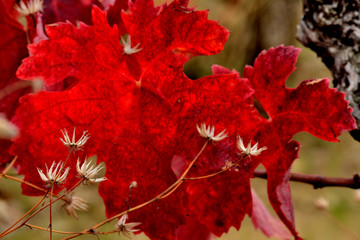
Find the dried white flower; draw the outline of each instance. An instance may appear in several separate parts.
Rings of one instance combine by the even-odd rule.
[[[129,187],[129,189],[133,188],[137,188],[137,181],[132,181]]]
[[[261,152],[267,149],[267,147],[266,146],[259,149],[258,148],[258,143],[256,143],[252,148],[251,145],[251,140],[248,144],[246,148],[245,147],[242,139],[239,135],[238,137],[237,146],[239,150],[243,152],[248,155],[258,156]]]
[[[142,50],[142,48],[138,48],[140,44],[139,42],[135,47],[131,47],[131,39],[130,34],[125,41],[122,36],[121,39],[121,41],[123,45],[124,49],[124,54],[130,55],[138,52]]]
[[[86,201],[84,199],[72,195],[70,198],[67,198],[68,202],[63,205],[68,215],[72,216],[77,219],[77,217],[76,210],[81,211],[86,211],[88,210],[88,206]]]
[[[100,165],[95,166],[97,165],[95,164],[93,165],[91,160],[85,159],[85,160],[80,168],[80,160],[78,159],[76,168],[79,175],[83,178],[85,182],[88,181],[92,183],[96,183],[101,182],[106,180],[106,178],[105,177],[99,178],[95,178],[95,177],[103,167]]]
[[[329,207],[329,201],[323,197],[321,196],[314,200],[314,204],[317,209],[322,210],[327,210]]]
[[[196,126],[198,131],[201,137],[205,138],[212,141],[220,141],[226,138],[227,136],[226,132],[225,134],[226,129],[219,133],[215,136],[215,127],[213,126],[206,126],[205,122],[200,125],[200,128],[197,124]]]
[[[22,0],[23,1],[20,1],[19,5],[16,5],[15,8],[20,14],[25,16],[34,14],[34,13],[43,11],[43,0],[31,0],[26,3]]]
[[[45,163],[46,169],[46,174],[44,174],[42,170],[38,168],[37,169],[40,176],[43,181],[49,183],[61,184],[62,183],[65,181],[68,174],[70,168],[68,167],[64,170],[62,174],[60,173],[61,169],[62,171],[63,165],[60,161],[57,165],[55,162],[53,162],[49,170],[47,166]],[[55,164],[56,165],[55,170],[54,168]]]
[[[135,232],[140,230],[138,229],[132,229],[135,227],[141,224],[140,222],[128,223],[126,223],[126,222],[128,218],[128,214],[126,213],[121,217],[115,226],[116,228],[120,230],[120,232],[124,234],[125,236],[130,237],[130,233]]]
[[[234,165],[231,161],[227,160],[225,161],[225,165],[221,168],[223,171],[230,170],[235,164]]]
[[[359,205],[360,203],[360,189],[358,189],[354,191],[354,196],[355,200]]]
[[[73,151],[81,150],[86,143],[90,137],[87,131],[83,131],[83,133],[79,140],[77,141],[75,141],[75,132],[76,128],[74,128],[73,133],[72,140],[70,140],[70,138],[66,129],[62,130],[61,131],[63,135],[63,140],[61,137],[60,139],[65,146],[69,148],[70,151],[75,150]]]

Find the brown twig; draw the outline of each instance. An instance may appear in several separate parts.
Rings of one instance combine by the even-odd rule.
[[[46,190],[39,187],[35,185],[17,178],[7,175],[6,173],[11,167],[13,165],[17,158],[15,157],[11,163],[9,165],[1,174],[4,178],[9,178],[9,179],[23,183],[38,190],[45,192],[45,194],[39,202],[34,206],[24,215],[13,224],[10,227],[0,234],[0,238],[9,234],[23,226],[33,217],[39,212],[46,208],[48,206],[50,206],[50,239],[52,239],[52,212],[51,205],[55,202],[61,199],[65,201],[67,200],[63,199],[63,197],[67,194],[71,192],[73,190],[78,186],[79,186],[82,181],[82,180],[77,183],[69,190],[65,193],[59,197],[57,194],[53,194],[53,190],[54,184],[61,171],[64,167],[63,165],[62,168],[56,176],[50,187]],[[35,209],[46,197],[50,190],[51,190],[50,198],[50,202],[46,205],[36,211],[32,214],[25,220],[24,219],[23,223],[17,226],[16,225],[21,221]],[[72,152],[71,149],[66,159],[66,163],[69,158]],[[51,200],[53,196],[58,197],[54,200]]]
[[[38,190],[43,192],[46,193],[47,191],[47,190],[35,185],[31,183],[17,178],[6,174],[2,174],[1,176],[2,176],[6,179],[10,179],[17,182],[24,184]]]
[[[12,167],[15,163],[18,157],[16,155],[13,159],[5,169],[1,172],[0,177],[1,178],[6,175],[6,174]]]
[[[54,185],[51,186],[50,194],[50,198],[49,203],[50,203],[49,208],[50,226],[50,232],[49,230],[50,236],[50,240],[54,239],[52,237],[53,228],[52,230],[52,199],[53,195]]]
[[[36,229],[44,231],[50,231],[49,228],[42,227],[35,225],[27,223],[24,225],[28,227],[31,229]],[[105,232],[97,232],[93,234],[100,235],[106,235],[114,233],[117,233],[121,231],[120,229],[118,229],[114,230]],[[52,230],[52,232],[60,234],[77,234],[77,232],[72,232],[56,230]]]
[[[46,228],[42,227],[27,223],[23,224],[31,229],[37,229],[45,231],[50,231],[49,228]],[[52,232],[60,234],[76,234],[76,232],[69,232],[56,230],[52,230]]]
[[[4,231],[0,236],[0,238],[7,235],[23,226],[27,225],[27,222],[40,212],[46,208],[50,205],[50,201],[49,203],[43,206],[33,213],[19,225],[15,228],[11,229],[11,228],[12,227],[8,228],[8,231]],[[51,201],[51,204],[53,204],[59,200],[64,200],[62,201],[68,202],[64,197],[67,195],[71,192],[83,182],[83,178],[82,180],[78,181],[73,187],[60,196],[54,194],[53,196],[57,197],[56,198],[56,199]],[[11,226],[13,227],[22,220],[25,216],[24,216]],[[47,194],[46,192],[46,194],[45,197]]]
[[[13,224],[2,233],[0,234],[0,238],[9,234],[22,226],[22,224],[17,226],[18,227],[13,227],[15,226],[21,221],[29,214],[38,206],[41,204],[46,197],[47,195],[47,193],[45,193],[45,194],[31,209],[19,219]]]
[[[353,174],[355,175],[351,178],[344,178],[328,177],[320,175],[305,174],[299,173],[291,173],[289,181],[299,182],[309,184],[313,186],[315,190],[316,189],[327,187],[342,187],[356,189],[360,189],[360,176],[357,174]],[[267,175],[266,170],[262,170],[258,169],[254,171],[254,177],[259,178],[267,179]]]
[[[146,206],[164,197],[168,196],[168,193],[173,191],[172,190],[175,188],[177,188],[182,184],[183,180],[191,169],[192,167],[205,149],[209,142],[210,141],[206,141],[201,149],[188,166],[187,168],[179,178],[179,179],[170,186],[165,190],[155,197],[146,202],[129,209],[111,217],[102,222],[99,223],[90,228],[83,231],[67,237],[62,239],[62,240],[66,240],[74,238],[81,235],[87,234],[91,234],[95,231],[94,230],[103,225],[110,222],[119,217],[125,214],[136,210]]]

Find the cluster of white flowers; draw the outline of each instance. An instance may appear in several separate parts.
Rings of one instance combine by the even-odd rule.
[[[197,130],[200,136],[207,139],[211,141],[220,141],[228,137],[227,133],[225,133],[226,129],[216,135],[215,134],[215,127],[210,125],[208,126],[204,123],[203,122],[200,126],[196,125]],[[245,147],[242,139],[239,135],[238,137],[237,144],[238,149],[248,155],[258,156],[261,152],[267,149],[267,147],[263,147],[258,149],[258,142],[257,144],[256,142],[254,146],[251,146],[251,140],[248,144],[247,147]]]
[[[31,0],[26,3],[24,1],[20,1],[19,4],[20,5],[16,5],[15,8],[20,14],[26,16],[30,15],[43,11],[43,0]]]
[[[65,182],[69,172],[70,168],[68,166],[64,171],[63,163],[59,162],[57,165],[54,161],[49,169],[45,163],[46,170],[45,174],[42,169],[37,168],[39,174],[41,179],[46,182],[51,186],[51,184],[61,184]],[[79,159],[78,159],[76,168],[77,172],[84,180],[84,182],[98,183],[106,180],[106,177],[96,178],[96,175],[100,172],[103,167],[99,165],[93,164],[91,160],[95,158],[96,160],[96,156],[93,156],[85,160],[81,165]],[[71,195],[70,197],[65,197],[66,204],[62,206],[66,209],[67,214],[77,218],[76,210],[84,211],[88,211],[88,206],[85,200],[79,197]],[[60,138],[61,142],[70,149],[74,150],[78,150],[82,148],[86,143],[89,138],[87,131],[84,131],[82,136],[77,142],[75,139],[75,128],[74,128],[72,140],[71,141],[66,130],[62,131],[63,135],[63,139]]]

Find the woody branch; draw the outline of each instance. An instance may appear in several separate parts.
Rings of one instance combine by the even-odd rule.
[[[360,178],[359,174],[354,174],[353,177],[349,178],[344,178],[328,177],[320,175],[312,174],[295,173],[291,173],[289,180],[291,181],[304,183],[312,185],[315,189],[317,189],[327,187],[340,187],[356,189],[360,189]],[[258,178],[267,179],[267,174],[265,170],[261,170],[257,169],[254,173],[254,177]]]

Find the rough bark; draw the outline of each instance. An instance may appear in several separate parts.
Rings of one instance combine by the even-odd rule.
[[[360,127],[360,12],[360,0],[304,0],[304,6],[302,20],[298,26],[296,35],[299,41],[316,52],[332,73],[335,87],[346,94],[346,99],[350,102],[350,106],[354,109],[353,114],[356,120],[358,128]],[[358,129],[351,132],[354,138],[359,141],[360,139],[360,130]]]

